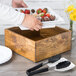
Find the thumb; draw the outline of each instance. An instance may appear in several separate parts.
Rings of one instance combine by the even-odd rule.
[[[29,7],[23,2],[22,1],[22,6],[26,8]]]

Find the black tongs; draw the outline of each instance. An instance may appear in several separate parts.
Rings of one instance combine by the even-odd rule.
[[[62,55],[57,55],[55,56],[54,56],[50,58],[44,62],[37,65],[32,68],[27,70],[26,72],[28,76],[33,76],[31,75],[43,72],[48,71],[48,68],[44,68],[40,70],[36,71],[34,71],[45,65],[49,63],[53,63],[59,60],[60,60],[61,56]]]
[[[61,55],[57,55],[50,58],[46,61],[45,62],[41,63],[36,66],[30,69],[28,69],[26,72],[28,76],[31,76],[40,73],[46,72],[49,71],[51,69],[52,70],[53,69],[54,71],[64,72],[73,69],[75,67],[75,64],[74,64],[71,62],[69,60],[63,57],[61,58]],[[40,68],[41,67],[47,64],[47,67],[44,68]],[[39,69],[40,68],[40,69]]]

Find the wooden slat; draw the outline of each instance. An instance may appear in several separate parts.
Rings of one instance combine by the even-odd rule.
[[[42,37],[49,37],[42,40],[36,42],[36,61],[39,61],[52,56],[65,52],[70,50],[71,48],[71,32],[66,30],[66,33],[65,31],[64,33],[65,29],[60,28],[56,27],[55,30],[55,31],[51,29],[47,29],[50,31],[45,30],[41,32],[43,34],[41,35],[45,35]],[[49,34],[49,32],[50,32],[50,33]],[[42,47],[43,47],[43,48],[42,49]]]

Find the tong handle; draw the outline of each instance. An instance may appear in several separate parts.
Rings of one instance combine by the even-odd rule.
[[[26,72],[27,74],[43,66],[43,63],[41,63],[37,65],[32,68],[28,69]]]
[[[43,69],[38,70],[28,73],[28,76],[30,76],[40,73],[46,72],[50,69],[46,68],[41,68]]]

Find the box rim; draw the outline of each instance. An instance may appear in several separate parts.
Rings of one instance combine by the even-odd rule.
[[[25,37],[30,40],[34,42],[37,42],[45,39],[50,38],[50,37],[45,37],[47,38],[41,39],[36,41],[31,39],[27,37],[14,32],[14,31],[9,30],[15,27],[10,27],[12,28],[7,28],[4,30],[8,30],[16,34],[25,38]],[[59,28],[65,31],[66,32],[63,32],[62,34],[67,32],[71,32],[71,31],[64,28],[63,28],[56,26],[53,28]],[[52,37],[56,36],[61,34],[62,33],[52,36],[51,37]]]

